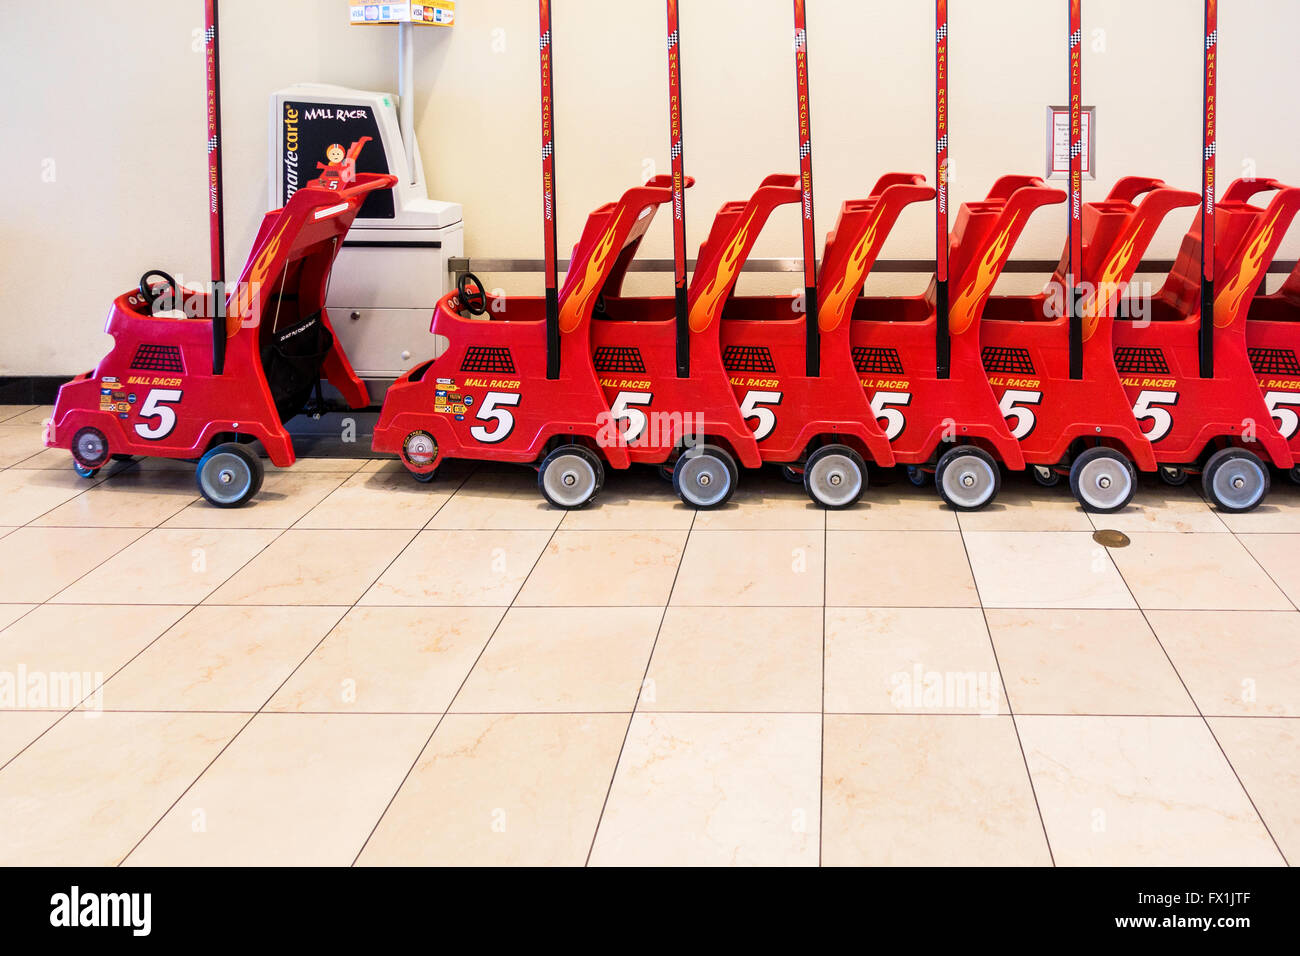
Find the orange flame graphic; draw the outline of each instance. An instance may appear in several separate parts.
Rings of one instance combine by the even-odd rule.
[[[585,272],[579,284],[566,299],[561,309],[559,323],[561,333],[570,333],[578,327],[592,297],[600,287],[604,277],[608,259],[614,247],[614,240],[624,212],[620,211],[618,216],[605,232],[597,243],[588,261]]]
[[[974,321],[977,308],[981,307],[997,278],[1001,261],[1008,250],[1010,235],[1019,216],[1017,212],[980,262],[976,275],[972,283],[954,302],[950,311],[949,329],[951,334],[961,334],[968,330]]]
[[[714,278],[696,302],[690,313],[689,326],[692,332],[702,332],[709,327],[714,317],[714,311],[721,297],[729,290],[740,262],[740,257],[745,247],[748,235],[757,211],[754,210],[722,255],[717,272]]]
[[[820,313],[820,326],[823,331],[831,331],[838,327],[842,319],[850,292],[857,288],[865,272],[867,260],[874,245],[878,223],[878,219],[866,233],[851,253],[844,275],[828,295],[826,302]]]
[[[1249,246],[1238,272],[1222,290],[1215,302],[1214,318],[1216,327],[1226,327],[1231,325],[1240,310],[1243,298],[1253,285],[1264,265],[1264,257],[1272,241],[1278,219],[1276,215]]]
[[[1083,340],[1088,342],[1095,333],[1102,310],[1107,309],[1113,296],[1120,291],[1124,283],[1117,281],[1123,274],[1134,254],[1137,237],[1136,229],[1112,257],[1105,264],[1093,294],[1084,304],[1082,315],[1084,321],[1083,330]]]

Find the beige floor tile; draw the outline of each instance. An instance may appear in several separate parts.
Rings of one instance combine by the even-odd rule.
[[[46,451],[43,435],[43,428],[38,425],[24,425],[14,426],[0,423],[0,468],[10,468]],[[63,452],[67,465],[71,471],[71,459],[69,453]]]
[[[316,715],[260,714],[240,734],[131,855],[127,862],[132,866],[225,865],[346,866],[352,862],[436,725],[437,717],[410,715]]]
[[[182,606],[43,605],[0,633],[0,674],[15,675],[10,691],[16,694],[26,685],[19,701],[0,691],[0,709],[69,709],[87,698],[87,707],[102,709],[105,695],[95,692],[109,678],[190,610]]]
[[[822,606],[824,592],[824,532],[794,531],[714,531],[691,533],[672,593],[672,604],[696,606]]]
[[[827,716],[825,724],[823,862],[828,865],[916,866],[981,865],[1050,865],[1050,856],[1012,721],[1009,717],[931,716]]]
[[[507,606],[512,602],[550,538],[550,533],[543,531],[422,531],[361,599],[361,605],[448,606]]]
[[[1213,732],[1267,827],[1291,865],[1300,860],[1300,782],[1300,724],[1290,719],[1250,718],[1220,718],[1209,719]]]
[[[1210,506],[1191,485],[1175,488],[1165,486],[1157,480],[1142,485],[1130,506],[1115,514],[1092,514],[1091,519],[1096,529],[1114,529],[1131,536],[1147,532],[1222,533],[1229,531],[1221,516]]]
[[[1090,534],[1068,532],[974,532],[963,536],[984,606],[1020,608],[1134,608],[1133,598],[1111,560],[1107,549],[1093,541]],[[1170,536],[1169,541],[1186,540]]]
[[[278,537],[277,531],[256,529],[202,530],[157,529],[141,536],[124,550],[61,592],[55,600],[61,603],[150,604],[197,604]],[[105,530],[95,533],[139,536],[139,531]],[[60,533],[65,529],[41,529],[44,534]]]
[[[317,473],[295,469],[267,475],[261,489],[249,502],[238,508],[226,509],[214,507],[205,500],[199,499],[166,522],[165,528],[288,528],[328,497],[344,480],[342,475]]]
[[[683,532],[558,531],[553,536],[517,598],[517,604],[528,606],[662,606],[667,603],[682,557],[687,535]]]
[[[55,448],[45,448],[36,453],[23,458],[10,466],[15,470],[30,471],[63,472],[73,473],[73,460],[67,449]],[[105,477],[128,466],[115,463],[105,467],[100,476]],[[22,426],[23,428],[40,430],[40,426]]]
[[[41,405],[28,408],[5,420],[6,425],[42,425],[49,420],[53,412],[53,405]]]
[[[826,528],[834,531],[958,531],[958,514],[945,504],[932,486],[917,488],[903,480],[884,486],[868,485],[861,501],[854,508],[826,512]]]
[[[1093,532],[1093,524],[1066,487],[1049,488],[1016,486],[1003,488],[995,500],[979,512],[961,512],[957,517],[964,532],[996,531],[1001,532]]]
[[[0,472],[0,525],[24,525],[53,510],[69,500],[99,484],[103,478],[83,479],[73,473],[70,467],[67,471],[26,470],[11,468]]]
[[[1234,532],[1240,534],[1273,533],[1300,533],[1300,487],[1291,482],[1274,479],[1270,495],[1253,511],[1243,514],[1219,513],[1222,523]]]
[[[440,713],[446,710],[505,611],[500,608],[354,608],[345,617],[276,694],[267,707],[268,711],[384,713]]]
[[[1244,536],[1240,540],[1273,581],[1285,594],[1293,606],[1300,606],[1300,534],[1270,534],[1256,533]]]
[[[811,501],[801,486],[786,481],[779,476],[765,473],[746,473],[741,479],[731,501],[719,509],[698,511],[693,526],[694,530],[781,530],[820,531],[825,527],[826,511]]]
[[[1230,535],[1200,535],[1193,537],[1149,533],[1131,536],[1132,546],[1110,551],[1138,603],[1145,609],[1289,610],[1293,606],[1237,538]]]
[[[110,710],[204,711],[254,711],[259,709],[339,619],[339,608],[303,607],[201,607],[194,609],[104,686],[101,706]]]
[[[194,478],[178,472],[145,472],[132,468],[115,475],[35,520],[34,526],[95,527],[133,527],[154,528],[184,509],[199,496]]]
[[[974,608],[829,608],[826,613],[825,711],[864,714],[993,714],[1008,712],[995,658],[981,610]]]
[[[588,530],[652,530],[669,531],[690,529],[697,513],[685,505],[673,492],[671,484],[655,475],[639,472],[607,474],[605,484],[595,502],[586,508],[566,513],[560,526],[565,531]]]
[[[31,744],[64,715],[61,711],[14,711],[0,710],[0,769]]]
[[[137,529],[110,529],[32,528],[19,528],[0,539],[0,602],[42,602],[48,600],[103,562],[112,558],[142,535]]]
[[[623,715],[451,715],[446,716],[358,860],[359,865],[488,865],[579,866],[586,860],[628,723]]]
[[[1204,722],[1198,718],[1162,717],[1026,717],[1016,720],[1057,865],[1178,866],[1281,865],[1281,857]]]
[[[31,611],[39,605],[32,604],[0,604],[0,631],[7,627]]]
[[[905,531],[835,531],[827,534],[829,548],[826,602],[828,606],[977,607],[979,602],[961,535],[955,532]]]
[[[524,470],[513,470],[503,473],[495,472],[477,473],[469,477],[431,521],[429,529],[448,530],[460,529],[477,530],[554,530],[565,515],[565,511],[551,507],[539,492],[534,475]]]
[[[1013,709],[1016,714],[1081,715],[1196,715],[1195,706],[1139,610],[1025,610],[989,609],[986,616]]]
[[[647,680],[638,705],[641,711],[674,712],[819,712],[821,707],[823,626],[821,609],[812,607],[712,608],[668,608],[657,640]]]
[[[821,717],[817,715],[650,715],[634,716],[595,841],[591,862],[596,865],[816,865],[818,858],[820,797]]]
[[[280,469],[267,459],[262,460],[268,475],[290,471],[313,473],[319,474],[352,475],[371,462],[370,458],[347,458],[323,457],[312,455],[304,455],[298,458],[293,465],[286,469]]]
[[[1204,715],[1300,717],[1300,612],[1150,611],[1146,616]]]
[[[323,501],[300,519],[294,527],[298,529],[365,529],[418,530],[424,527],[433,516],[449,499],[454,486],[419,484],[404,469],[398,466],[387,470],[358,473],[349,477]]]
[[[240,604],[351,605],[357,601],[412,540],[413,531],[290,530],[285,532],[207,599],[208,604]]]
[[[453,703],[452,711],[465,713],[596,712],[631,712],[635,705],[663,612],[661,608],[539,608],[517,607],[508,611]]]
[[[248,719],[245,715],[216,714],[107,714],[71,715],[59,722],[0,772],[0,818],[5,820],[5,838],[0,841],[0,865],[57,866],[111,866],[120,862]]]
[[[4,404],[0,406],[0,422],[7,422],[19,416],[36,408],[38,406],[27,404]]]

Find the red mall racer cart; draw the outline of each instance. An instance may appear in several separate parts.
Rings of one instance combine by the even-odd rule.
[[[244,503],[259,490],[264,470],[252,444],[260,441],[274,465],[287,468],[296,458],[284,423],[303,409],[324,374],[354,409],[368,405],[367,393],[338,344],[323,305],[331,266],[368,192],[394,186],[393,176],[359,174],[352,184],[336,190],[314,183],[299,189],[283,209],[266,214],[242,276],[225,302],[217,294],[181,288],[165,272],[147,272],[137,289],[116,298],[105,326],[115,345],[97,366],[62,387],[47,429],[46,444],[71,450],[78,474],[93,476],[112,456],[150,456],[198,460],[197,479],[202,495],[215,505],[226,508]]]

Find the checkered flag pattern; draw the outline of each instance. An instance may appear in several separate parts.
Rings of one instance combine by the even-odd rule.
[[[1080,45],[1082,41],[1082,33],[1080,29],[1071,33],[1070,38],[1070,49]]]
[[[212,43],[214,40],[216,35],[216,31],[215,27],[209,26],[205,32],[205,39],[207,43]]]
[[[670,155],[671,159],[675,160],[681,157],[683,151],[681,143],[672,143],[670,150]]]
[[[936,42],[942,41],[948,37],[948,28],[946,24],[936,29]]]
[[[1204,154],[1204,158],[1207,160],[1217,155],[1217,143],[1211,143],[1205,147]]]
[[[208,139],[208,153],[210,154],[216,151],[219,146],[218,136],[214,135]]]
[[[1082,144],[1071,144],[1070,151],[1070,158],[1072,159],[1082,155]]]
[[[811,144],[807,142],[800,144],[799,154],[801,160],[808,157],[811,153]]]
[[[668,47],[670,50],[677,46],[679,41],[679,35],[678,31],[672,31],[668,37]]]
[[[1218,35],[1217,30],[1213,30],[1210,35],[1206,37],[1206,49],[1208,50],[1214,48],[1217,44]]]
[[[551,34],[549,30],[540,36],[539,43],[539,49],[544,50],[551,44]]]
[[[548,159],[552,157],[553,153],[553,144],[547,142],[543,147],[542,154],[544,159]]]
[[[806,31],[801,29],[795,31],[795,49],[798,51],[802,51],[806,49]]]
[[[937,142],[937,153],[941,153],[948,149],[948,135],[944,134]]]

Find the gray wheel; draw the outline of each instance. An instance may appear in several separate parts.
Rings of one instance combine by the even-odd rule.
[[[701,510],[715,509],[725,504],[734,492],[738,479],[738,470],[730,454],[720,447],[709,445],[698,445],[688,450],[678,459],[673,472],[673,482],[675,490],[684,503],[691,507]]]
[[[1189,475],[1185,469],[1181,467],[1171,466],[1161,466],[1159,470],[1159,476],[1164,483],[1172,487],[1180,487],[1186,485],[1189,479]]]
[[[538,471],[538,486],[543,495],[553,506],[566,510],[581,509],[592,502],[603,486],[604,468],[599,458],[588,448],[578,445],[564,445],[555,449],[543,460]]]
[[[1136,472],[1131,462],[1121,453],[1108,447],[1093,447],[1087,449],[1074,460],[1070,472],[1070,489],[1085,511],[1096,513],[1114,513],[1129,505],[1136,491]]]
[[[1000,488],[1000,471],[992,456],[982,449],[972,446],[959,446],[948,451],[940,458],[935,471],[936,487],[942,499],[956,511],[973,511],[982,508],[995,498]]]
[[[261,461],[246,445],[231,442],[215,446],[204,455],[197,466],[196,476],[199,489],[204,498],[216,507],[229,508],[240,506],[256,494],[262,484],[264,473]]]
[[[914,486],[919,488],[925,486],[928,482],[931,476],[925,470],[918,466],[910,465],[906,467],[906,475],[909,482]]]
[[[806,492],[814,502],[829,510],[838,510],[851,507],[860,499],[867,484],[867,475],[865,463],[859,454],[848,446],[835,444],[821,447],[810,456],[804,468],[803,481]]]
[[[1258,506],[1270,490],[1270,479],[1267,467],[1254,453],[1238,448],[1225,448],[1218,451],[1208,460],[1202,473],[1203,488],[1207,498],[1220,510],[1230,513],[1248,512]]]
[[[1061,482],[1061,475],[1051,467],[1043,466],[1032,466],[1031,473],[1035,482],[1043,487],[1055,487]]]
[[[77,473],[83,477],[89,477],[109,460],[109,451],[107,439],[99,429],[87,426],[79,429],[73,437],[72,450]]]

